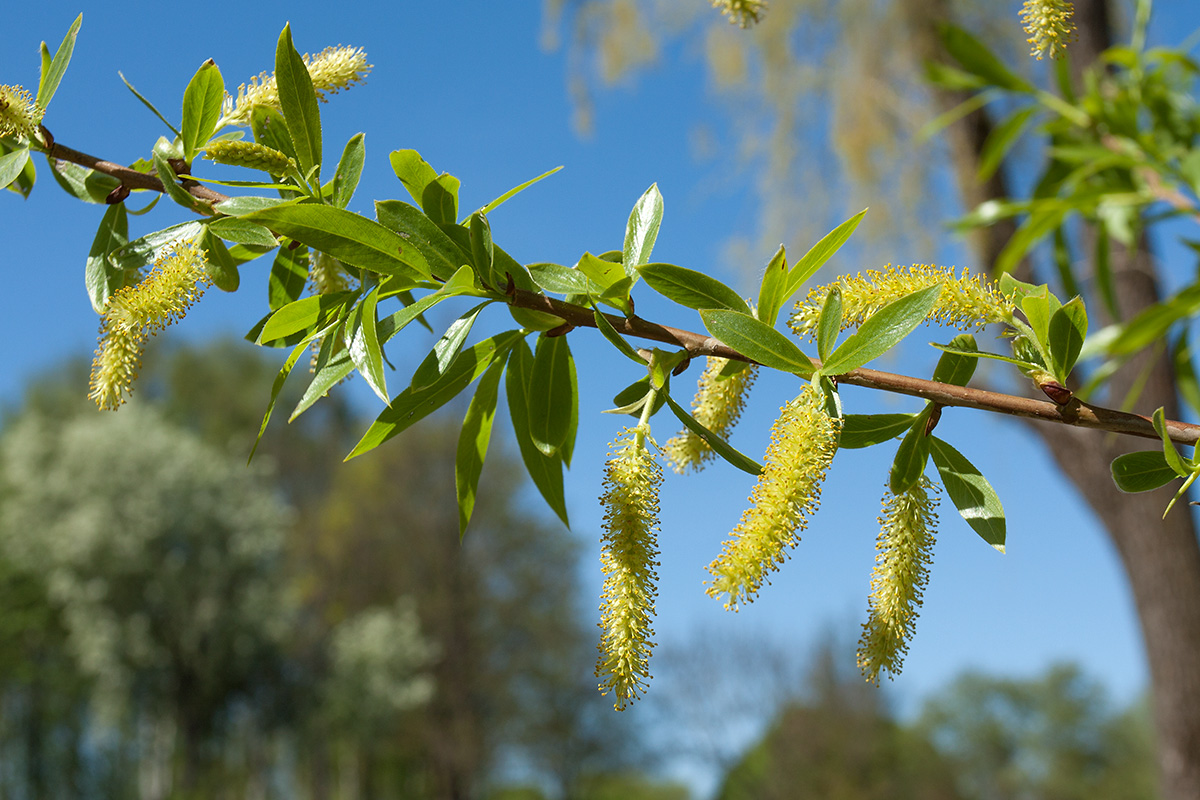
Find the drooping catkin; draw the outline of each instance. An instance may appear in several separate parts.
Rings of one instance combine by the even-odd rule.
[[[731,24],[735,24],[744,29],[760,21],[767,8],[768,4],[765,0],[711,0],[712,7],[720,9],[724,16],[728,17]]]
[[[654,615],[657,592],[657,571],[658,494],[663,471],[654,453],[655,446],[646,427],[626,428],[611,445],[601,502],[605,508],[601,561],[604,578],[600,609],[602,634],[596,671],[601,694],[613,693],[615,709],[623,710],[646,690],[649,678],[649,660],[653,646],[651,620]]]
[[[923,477],[901,495],[885,494],[877,544],[877,555],[871,583],[868,621],[864,624],[858,650],[858,665],[868,681],[878,684],[880,672],[886,669],[892,677],[900,671],[908,642],[912,637],[931,563],[937,517],[935,511],[936,499],[928,496],[937,486]]]
[[[724,597],[725,608],[736,610],[740,604],[752,601],[773,570],[787,558],[789,550],[799,542],[798,532],[807,526],[808,519],[819,505],[821,485],[836,452],[841,423],[826,412],[823,394],[809,383],[798,397],[784,406],[772,429],[772,440],[764,457],[764,467],[750,497],[751,504],[725,544],[721,553],[707,568],[712,577],[705,590],[712,597]]]
[[[944,288],[926,320],[963,329],[978,329],[989,323],[1001,323],[1011,320],[1013,305],[997,288],[965,270],[957,276],[954,268],[915,264],[906,268],[896,268],[889,265],[883,270],[870,270],[854,276],[843,276],[833,283],[812,289],[805,298],[797,303],[788,324],[797,336],[815,336],[817,322],[829,291],[835,285],[841,289],[843,311],[842,330],[859,326],[868,318],[887,305],[913,292],[938,284]]]
[[[692,403],[693,415],[699,423],[723,438],[728,438],[744,410],[747,394],[757,375],[757,365],[750,365],[728,377],[720,377],[729,362],[726,358],[708,357],[706,367],[699,380],[697,392]],[[675,472],[682,474],[689,470],[699,470],[716,455],[710,446],[701,436],[686,428],[663,445],[664,455],[669,459]]]
[[[1019,16],[1029,37],[1026,41],[1032,46],[1030,55],[1041,61],[1046,56],[1052,59],[1057,59],[1063,54],[1068,43],[1075,40],[1075,29],[1071,21],[1074,11],[1072,3],[1065,0],[1025,0]]]
[[[205,252],[190,241],[177,242],[159,258],[148,275],[140,283],[122,288],[108,299],[101,326],[101,335],[92,366],[89,396],[101,409],[116,410],[131,391],[140,363],[141,352],[146,339],[184,316],[189,308],[202,296],[209,279]]]

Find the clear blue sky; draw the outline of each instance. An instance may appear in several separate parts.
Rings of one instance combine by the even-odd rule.
[[[117,69],[171,117],[178,117],[182,88],[203,60],[212,57],[231,87],[272,66],[276,37],[289,18],[301,52],[341,43],[364,46],[374,69],[368,81],[322,106],[327,154],[334,157],[350,134],[366,130],[367,167],[352,209],[369,214],[372,200],[406,196],[386,163],[390,149],[416,148],[433,164],[463,179],[463,208],[475,208],[519,182],[560,164],[567,168],[491,216],[496,241],[522,260],[573,263],[582,251],[619,248],[629,207],[652,182],[658,182],[667,208],[654,259],[712,270],[728,237],[751,232],[754,197],[744,186],[719,195],[708,190],[715,168],[690,158],[687,137],[698,121],[721,127],[721,112],[709,101],[697,59],[675,47],[633,85],[599,94],[594,138],[582,141],[571,129],[564,54],[540,50],[541,4],[496,2],[355,4],[260,2],[185,11],[168,20],[157,3],[28,4],[8,26],[0,56],[0,81],[36,88],[39,41],[56,46],[79,9],[85,16],[74,60],[44,122],[61,142],[113,161],[132,162],[165,131],[120,84]],[[1126,700],[1142,688],[1147,676],[1131,600],[1114,554],[1089,512],[1047,464],[1036,438],[1016,422],[950,409],[938,429],[981,468],[999,492],[1008,511],[1008,555],[1001,556],[979,540],[944,501],[935,568],[913,646],[893,690],[904,708],[968,667],[1027,676],[1060,659],[1078,660]],[[754,604],[733,617],[702,593],[703,569],[738,519],[752,484],[748,476],[720,464],[697,478],[667,478],[663,496],[658,641],[668,647],[698,630],[752,629],[785,647],[801,648],[832,622],[853,640],[864,617],[879,506],[891,450],[885,447],[839,454],[819,512],[792,558]],[[83,289],[83,261],[103,209],[73,201],[57,188],[41,161],[38,187],[30,200],[0,197],[0,267],[5,275],[3,336],[7,344],[0,399],[16,400],[26,378],[69,355],[89,354],[98,326]],[[621,421],[601,414],[616,388],[637,378],[633,366],[582,330],[572,334],[583,398],[576,464],[566,482],[573,528],[589,542],[587,592],[595,594],[601,464]],[[234,296],[212,290],[178,329],[189,339],[244,332],[263,312],[266,271],[254,265],[243,268],[243,288]],[[735,444],[761,455],[772,415],[798,388],[791,380],[763,379]],[[1190,32],[1200,24],[1200,12],[1187,0],[1160,3],[1156,30]],[[843,396],[849,410],[916,410],[918,404],[847,387]],[[132,220],[137,235],[184,217],[164,205],[155,214]],[[675,432],[674,420],[658,418],[654,434],[662,441]],[[946,253],[898,254],[896,262],[940,260]],[[698,330],[697,318],[667,320]],[[401,373],[413,359],[396,353]],[[842,262],[845,270],[875,266]]]

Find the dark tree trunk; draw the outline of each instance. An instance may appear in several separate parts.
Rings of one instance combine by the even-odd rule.
[[[1108,466],[1119,453],[1148,446],[1063,426],[1039,425],[1035,427],[1055,460],[1096,513],[1119,554],[1134,597],[1150,668],[1158,744],[1158,762],[1162,796],[1168,800],[1195,800],[1200,797],[1200,543],[1187,508],[1176,508],[1165,520],[1161,517],[1172,490],[1128,496],[1114,490]],[[976,113],[948,130],[950,152],[964,206],[970,208],[987,199],[1007,196],[1001,172],[985,185],[975,180],[982,145],[992,126],[986,114]],[[1160,299],[1155,263],[1146,246],[1134,253],[1113,251],[1112,266],[1122,313],[1126,319]],[[1178,404],[1172,366],[1162,354],[1142,355],[1112,379],[1110,396],[1122,398],[1151,358],[1156,358],[1137,406],[1142,409],[1166,408],[1167,417],[1178,418]],[[1104,0],[1075,0],[1078,41],[1069,48],[1074,65],[1089,65],[1112,41],[1109,10]],[[946,0],[903,0],[909,10],[919,57],[935,56],[938,48],[932,22],[948,18]],[[990,266],[1014,230],[1010,223],[984,231],[972,242],[981,265]],[[934,99],[943,111],[964,99],[956,92],[937,91]],[[1075,67],[1076,80],[1083,69]]]

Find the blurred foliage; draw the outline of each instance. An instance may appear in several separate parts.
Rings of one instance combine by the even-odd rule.
[[[329,398],[285,432],[269,430],[252,467],[244,464],[275,369],[255,351],[234,341],[187,347],[166,341],[149,350],[136,400],[116,415],[98,414],[79,399],[87,371],[82,364],[65,365],[31,384],[22,406],[6,409],[0,452],[0,797],[211,797],[231,792],[267,797],[472,798],[503,782],[515,763],[555,797],[611,796],[583,786],[639,763],[637,733],[612,713],[588,676],[594,647],[574,594],[578,541],[522,508],[514,471],[500,452],[480,487],[481,515],[460,544],[453,481],[453,427],[433,421],[398,445],[342,466],[356,416],[342,398]]]

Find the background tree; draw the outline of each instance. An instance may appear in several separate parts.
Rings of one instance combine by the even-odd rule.
[[[1032,171],[1053,176],[1059,168],[1035,129],[1025,129],[1016,146],[998,150],[999,126],[1013,105],[992,95],[976,103],[972,88],[925,82],[926,62],[958,64],[946,51],[938,27],[948,22],[964,25],[1009,54],[1025,50],[1010,5],[897,0],[893,3],[777,1],[750,36],[712,19],[697,29],[679,23],[700,14],[689,4],[665,3],[659,16],[624,0],[549,3],[552,15],[566,15],[574,44],[597,57],[601,75],[609,79],[647,63],[660,36],[683,29],[704,39],[713,81],[738,116],[736,125],[761,172],[762,237],[769,245],[790,240],[795,222],[829,195],[812,189],[816,178],[826,185],[833,168],[857,208],[864,188],[890,190],[899,201],[889,207],[911,210],[896,227],[919,231],[939,216],[953,216],[1013,197]],[[1112,492],[1108,466],[1128,445],[1064,426],[1034,425],[1052,457],[1097,514],[1121,558],[1138,611],[1151,672],[1164,796],[1183,799],[1200,795],[1200,671],[1189,668],[1200,656],[1200,546],[1191,516],[1175,512],[1162,520],[1163,492],[1128,496]],[[1065,296],[1081,287],[1096,308],[1105,277],[1121,303],[1107,322],[1126,322],[1162,301],[1160,266],[1153,253],[1152,223],[1160,209],[1141,207],[1130,221],[1134,239],[1099,244],[1094,229],[1068,219],[1056,251],[1075,277]],[[1118,32],[1121,20],[1105,0],[1081,0],[1073,4],[1078,40],[1068,48],[1066,85],[1081,93],[1090,68],[1097,96],[1116,93],[1120,59],[1101,60],[1105,50],[1126,37]],[[1108,379],[1105,396],[1116,405],[1137,394],[1140,408],[1164,407],[1167,418],[1179,418],[1176,368],[1162,350],[1152,348],[1127,359]],[[969,237],[975,267],[992,270],[1019,231],[1020,216],[1002,216]],[[1062,272],[1038,250],[1014,264],[1018,276],[1054,282]],[[1111,107],[1100,103],[1089,131],[1155,138],[1153,131],[1132,132],[1112,127]],[[920,144],[922,127],[944,113],[950,121],[933,150]],[[941,204],[946,162],[959,195],[957,204]],[[1177,78],[1182,92],[1169,102],[1186,109],[1190,74],[1185,64]],[[826,136],[810,137],[800,124],[826,119],[832,124]],[[1146,189],[1144,174],[1127,167],[1119,184]],[[591,72],[585,67],[572,78],[577,96],[585,96]],[[1143,24],[1150,3],[1138,3],[1136,14]],[[1153,118],[1141,118],[1141,126],[1155,126]]]

